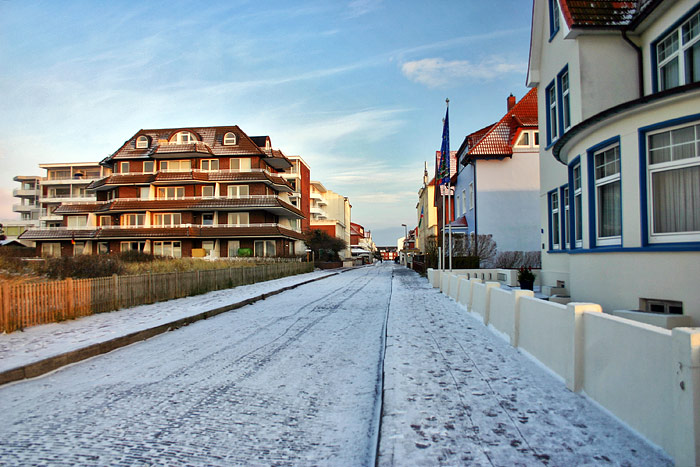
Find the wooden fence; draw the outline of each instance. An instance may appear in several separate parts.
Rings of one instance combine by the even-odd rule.
[[[170,273],[117,276],[89,279],[71,279],[41,283],[12,285],[0,283],[0,332],[11,332],[31,326],[62,321],[88,315],[199,294],[312,271],[314,263],[298,262],[283,262],[247,267]]]

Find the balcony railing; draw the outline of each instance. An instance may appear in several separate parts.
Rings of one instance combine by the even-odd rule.
[[[12,208],[13,212],[26,212],[37,211],[40,209],[39,205],[31,204],[13,204]]]
[[[100,201],[100,203],[104,202],[104,203],[116,201],[132,202],[143,201],[194,201],[204,200],[235,199],[264,199],[277,200],[277,199],[290,204],[286,199],[278,195],[242,195],[238,196],[220,195],[218,196],[198,196],[180,197],[128,198],[115,198],[105,201]],[[61,203],[67,205],[94,204],[94,201],[70,201],[66,202]]]
[[[98,230],[124,230],[147,229],[164,229],[187,228],[212,229],[215,228],[254,228],[279,227],[296,232],[300,232],[299,228],[277,223],[260,223],[238,224],[190,224],[150,225],[111,225],[95,226],[91,225],[85,226],[71,226],[49,227],[38,229],[32,229],[39,231],[78,231],[83,230],[87,231]]]
[[[16,188],[12,190],[13,197],[38,197],[40,193],[40,191],[36,188],[32,189],[20,188]]]

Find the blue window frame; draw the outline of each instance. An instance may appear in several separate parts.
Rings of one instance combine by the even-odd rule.
[[[572,249],[582,248],[582,235],[583,231],[582,220],[582,173],[581,160],[580,156],[576,156],[568,165],[568,185],[570,188],[568,193],[570,209],[569,215],[570,237],[570,241],[569,248]]]
[[[561,216],[559,199],[559,192],[557,188],[548,192],[548,209],[549,217],[548,221],[549,229],[549,250],[557,250],[561,249],[561,235],[560,224]]]
[[[621,160],[620,137],[616,136],[591,147],[587,151],[589,210],[589,222],[590,248],[622,244],[622,219]]]
[[[570,88],[568,67],[568,63],[560,72],[557,76],[557,89],[558,93],[557,95],[559,104],[558,109],[558,121],[561,135],[571,127],[570,96]]]
[[[547,146],[550,146],[558,137],[558,125],[557,96],[555,81],[552,82],[546,89],[546,99],[547,113],[546,118]]]
[[[700,113],[665,121],[639,129],[640,169],[641,230],[642,234],[641,242],[644,247],[667,245],[671,247],[686,248],[700,246],[700,147]]]
[[[559,29],[560,13],[559,5],[557,0],[549,0],[549,13],[550,35],[550,40],[555,36]]]
[[[570,236],[571,232],[570,205],[569,188],[568,184],[560,187],[559,197],[560,201],[560,214],[561,236],[561,249],[569,249],[571,244]]]
[[[700,81],[700,5],[693,8],[666,30],[651,43],[652,85],[653,92],[658,92],[678,86]]]

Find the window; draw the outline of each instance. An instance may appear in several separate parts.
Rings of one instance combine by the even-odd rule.
[[[85,254],[89,254],[89,251],[86,251],[86,242],[80,242],[76,241],[73,245],[73,256],[81,255]]]
[[[154,255],[170,257],[181,257],[182,254],[181,249],[181,242],[177,241],[153,241],[153,253]]]
[[[211,255],[211,254],[215,248],[215,241],[207,240],[206,241],[202,241],[202,249],[204,249],[205,250],[207,255]]]
[[[563,218],[562,222],[563,236],[564,243],[562,247],[564,249],[570,248],[570,238],[571,226],[570,211],[569,190],[568,186],[562,187]]]
[[[82,227],[87,226],[87,216],[66,216],[67,224],[68,227]]]
[[[233,198],[243,197],[249,195],[249,185],[230,185],[227,189],[228,197]]]
[[[191,170],[191,160],[174,160],[170,161],[160,161],[160,170],[168,172],[180,172],[187,171]]]
[[[121,226],[141,226],[145,225],[145,214],[123,214],[121,217]]]
[[[121,241],[120,244],[120,251],[124,252],[127,251],[144,251],[145,247],[145,241]]]
[[[202,216],[202,225],[214,225],[214,214],[212,213],[203,213]]]
[[[230,169],[240,171],[250,171],[251,165],[250,159],[244,158],[230,158]]]
[[[139,198],[142,199],[149,199],[150,195],[150,187],[139,187]]]
[[[197,141],[197,138],[190,132],[182,131],[177,133],[171,138],[170,143],[181,144],[193,143]]]
[[[470,182],[469,187],[469,209],[472,210],[474,209],[475,195],[474,190],[474,186],[473,182]]]
[[[237,141],[236,135],[232,132],[227,132],[224,136],[223,140],[223,144],[226,145],[235,145]]]
[[[120,165],[120,173],[129,173],[130,169],[130,163],[128,162],[121,162]]]
[[[158,198],[167,199],[181,199],[185,197],[185,191],[184,187],[159,187],[157,191],[158,193]]]
[[[529,133],[526,131],[522,131],[516,143],[516,146],[522,146],[529,147],[530,145],[530,140]]]
[[[465,216],[467,213],[467,197],[466,190],[462,190],[462,212]]]
[[[143,172],[146,173],[153,173],[154,171],[154,161],[144,161],[143,164]]]
[[[560,249],[560,220],[559,199],[557,191],[549,192],[550,221],[549,219],[550,231],[550,249]]]
[[[559,28],[559,19],[560,13],[559,9],[558,0],[549,0],[549,10],[550,32],[550,38],[554,36],[558,32]]]
[[[671,241],[700,241],[700,124],[677,127],[647,135],[647,173],[650,232],[650,242]]]
[[[249,212],[239,212],[237,213],[228,213],[228,225],[249,225]]]
[[[147,136],[143,135],[142,135],[137,138],[136,143],[136,148],[140,149],[149,147],[149,140]]]
[[[219,170],[219,160],[217,159],[205,159],[201,161],[201,165],[200,166],[202,171],[212,171]]]
[[[568,130],[571,126],[570,106],[569,85],[569,80],[568,69],[562,73],[559,78],[559,83],[561,91],[561,100],[562,122],[564,131]]]
[[[61,257],[61,243],[43,243],[41,246],[41,257]]]
[[[254,243],[254,255],[259,257],[263,256],[270,257],[275,256],[275,242],[270,240],[256,240]]]
[[[99,225],[102,226],[108,226],[112,225],[112,220],[111,216],[105,215],[107,216],[99,216]]]
[[[98,242],[97,245],[97,253],[100,254],[109,254],[110,252],[109,247],[109,243],[107,242]]]
[[[238,252],[240,248],[240,241],[234,240],[229,240],[228,243],[228,257],[234,257],[238,256]]]
[[[208,185],[210,186],[202,186],[202,197],[213,197],[214,195],[214,186]]]
[[[153,219],[154,221],[154,225],[161,226],[175,226],[181,224],[181,213],[158,213],[154,215]]]
[[[557,110],[556,89],[553,82],[546,90],[546,102],[548,111],[546,123],[547,127],[547,134],[548,144],[550,144],[557,139],[558,134],[557,131]]]
[[[700,13],[695,13],[680,26],[656,43],[657,85],[659,91],[661,91],[685,84],[689,84],[700,80]]]
[[[622,230],[621,219],[621,191],[620,168],[620,153],[619,144],[593,152],[593,161],[595,192],[595,198],[596,244],[604,245],[609,244],[619,244]]]
[[[572,166],[573,202],[574,213],[573,224],[575,247],[580,248],[582,245],[582,189],[581,176],[581,167],[580,162]]]

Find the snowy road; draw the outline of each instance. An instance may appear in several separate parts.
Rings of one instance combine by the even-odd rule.
[[[496,337],[412,271],[386,263],[340,274],[216,317],[86,361],[45,376],[0,388],[0,460],[6,465],[374,465],[378,435],[381,431],[378,464],[386,465],[670,465],[670,460],[635,436]],[[381,389],[385,323],[387,332],[383,399]]]

